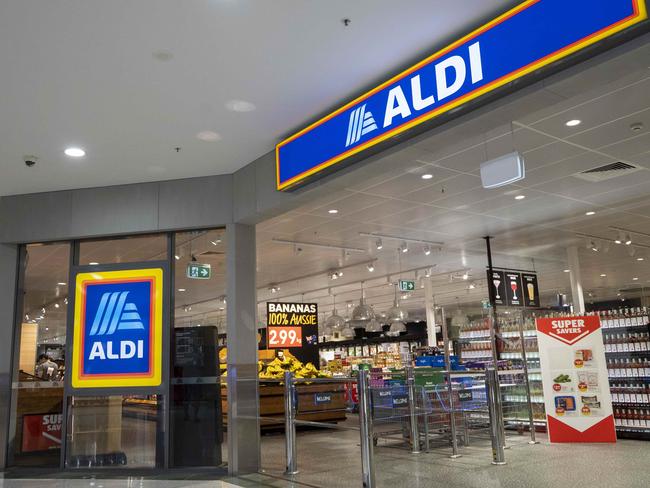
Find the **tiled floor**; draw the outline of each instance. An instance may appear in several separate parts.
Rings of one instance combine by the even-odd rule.
[[[381,440],[375,452],[377,488],[443,487],[448,488],[542,488],[558,486],[586,486],[592,488],[647,488],[650,484],[650,442],[623,440],[614,445],[550,445],[543,436],[538,445],[528,445],[528,436],[508,436],[510,448],[506,450],[506,466],[492,466],[488,439],[472,439],[471,447],[461,448],[462,458],[450,459],[448,446],[439,444],[427,452],[416,454]],[[283,434],[263,435],[262,448],[264,473],[214,481],[182,479],[170,480],[133,478],[120,480],[82,479],[71,480],[59,479],[0,479],[0,488],[192,488],[223,488],[246,487],[293,488],[305,487],[342,488],[361,487],[361,475],[358,432],[333,430],[298,431],[298,466],[301,473],[290,479],[282,475],[285,463]]]

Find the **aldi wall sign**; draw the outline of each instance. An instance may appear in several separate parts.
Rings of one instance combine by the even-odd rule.
[[[598,316],[537,318],[536,323],[545,405],[548,424],[549,440],[557,443],[600,442],[616,442],[616,435],[600,320]]]
[[[646,19],[645,0],[526,0],[519,5],[319,120],[276,145],[276,173],[278,190],[285,190],[306,182],[308,178],[336,165],[388,139],[435,118],[550,64],[566,57]]]
[[[72,375],[71,384],[73,388],[143,387],[153,387],[161,385],[162,358],[163,270],[158,268],[112,271],[101,271],[77,274],[75,286]]]

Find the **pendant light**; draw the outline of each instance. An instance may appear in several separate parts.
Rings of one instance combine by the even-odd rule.
[[[324,313],[322,317],[323,319],[324,320],[319,320],[319,337],[323,339],[321,340],[324,342],[328,341],[332,335],[332,329],[327,324],[327,320],[325,320],[325,315]]]
[[[364,282],[361,282],[361,296],[360,300],[359,305],[355,307],[352,313],[351,320],[350,320],[352,327],[359,328],[366,328],[369,322],[375,318],[375,313],[372,307],[365,303],[364,288],[363,289]]]
[[[335,295],[333,295],[333,311],[331,316],[326,319],[324,329],[330,331],[330,340],[335,341],[340,341],[345,339],[343,333],[346,326],[345,319],[337,314],[335,298]]]
[[[366,331],[369,332],[379,332],[379,333],[383,332],[383,329],[381,324],[377,318],[372,318],[368,323],[366,327]]]
[[[353,328],[351,325],[350,314],[350,310],[352,306],[352,302],[347,302],[347,311],[345,321],[345,325],[342,331],[342,335],[345,340],[354,339],[355,335]]]
[[[391,333],[398,333],[402,332],[406,330],[405,323],[408,317],[408,312],[400,306],[400,305],[397,293],[397,285],[395,285],[395,292],[394,303],[392,307],[387,311],[387,320],[391,325],[390,329]]]

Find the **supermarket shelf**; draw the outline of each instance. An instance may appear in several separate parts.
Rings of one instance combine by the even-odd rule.
[[[637,426],[632,427],[616,426],[616,430],[626,431],[631,432],[629,431],[640,432],[645,432],[650,433],[650,426],[647,427]]]
[[[635,330],[639,331],[644,330],[648,330],[649,326],[648,324],[644,325],[632,325],[628,326],[610,327],[606,327],[608,328],[602,327],[601,330],[605,333],[615,333],[619,331],[631,330]]]
[[[628,376],[620,377],[612,376],[608,376],[609,380],[614,380],[609,382],[611,383],[614,382],[623,381],[650,382],[650,376]]]
[[[640,407],[645,408],[649,408],[650,406],[650,402],[612,402],[612,405],[620,407],[638,408]]]
[[[650,356],[650,351],[605,351],[606,356],[607,355],[621,355],[640,356]]]

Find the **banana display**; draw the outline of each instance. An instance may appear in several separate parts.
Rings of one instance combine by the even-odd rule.
[[[282,379],[286,371],[292,372],[296,378],[330,378],[331,374],[324,372],[318,371],[312,363],[308,363],[304,365],[300,361],[293,357],[286,356],[282,359],[276,358],[268,364],[258,360],[258,370],[260,379]]]

